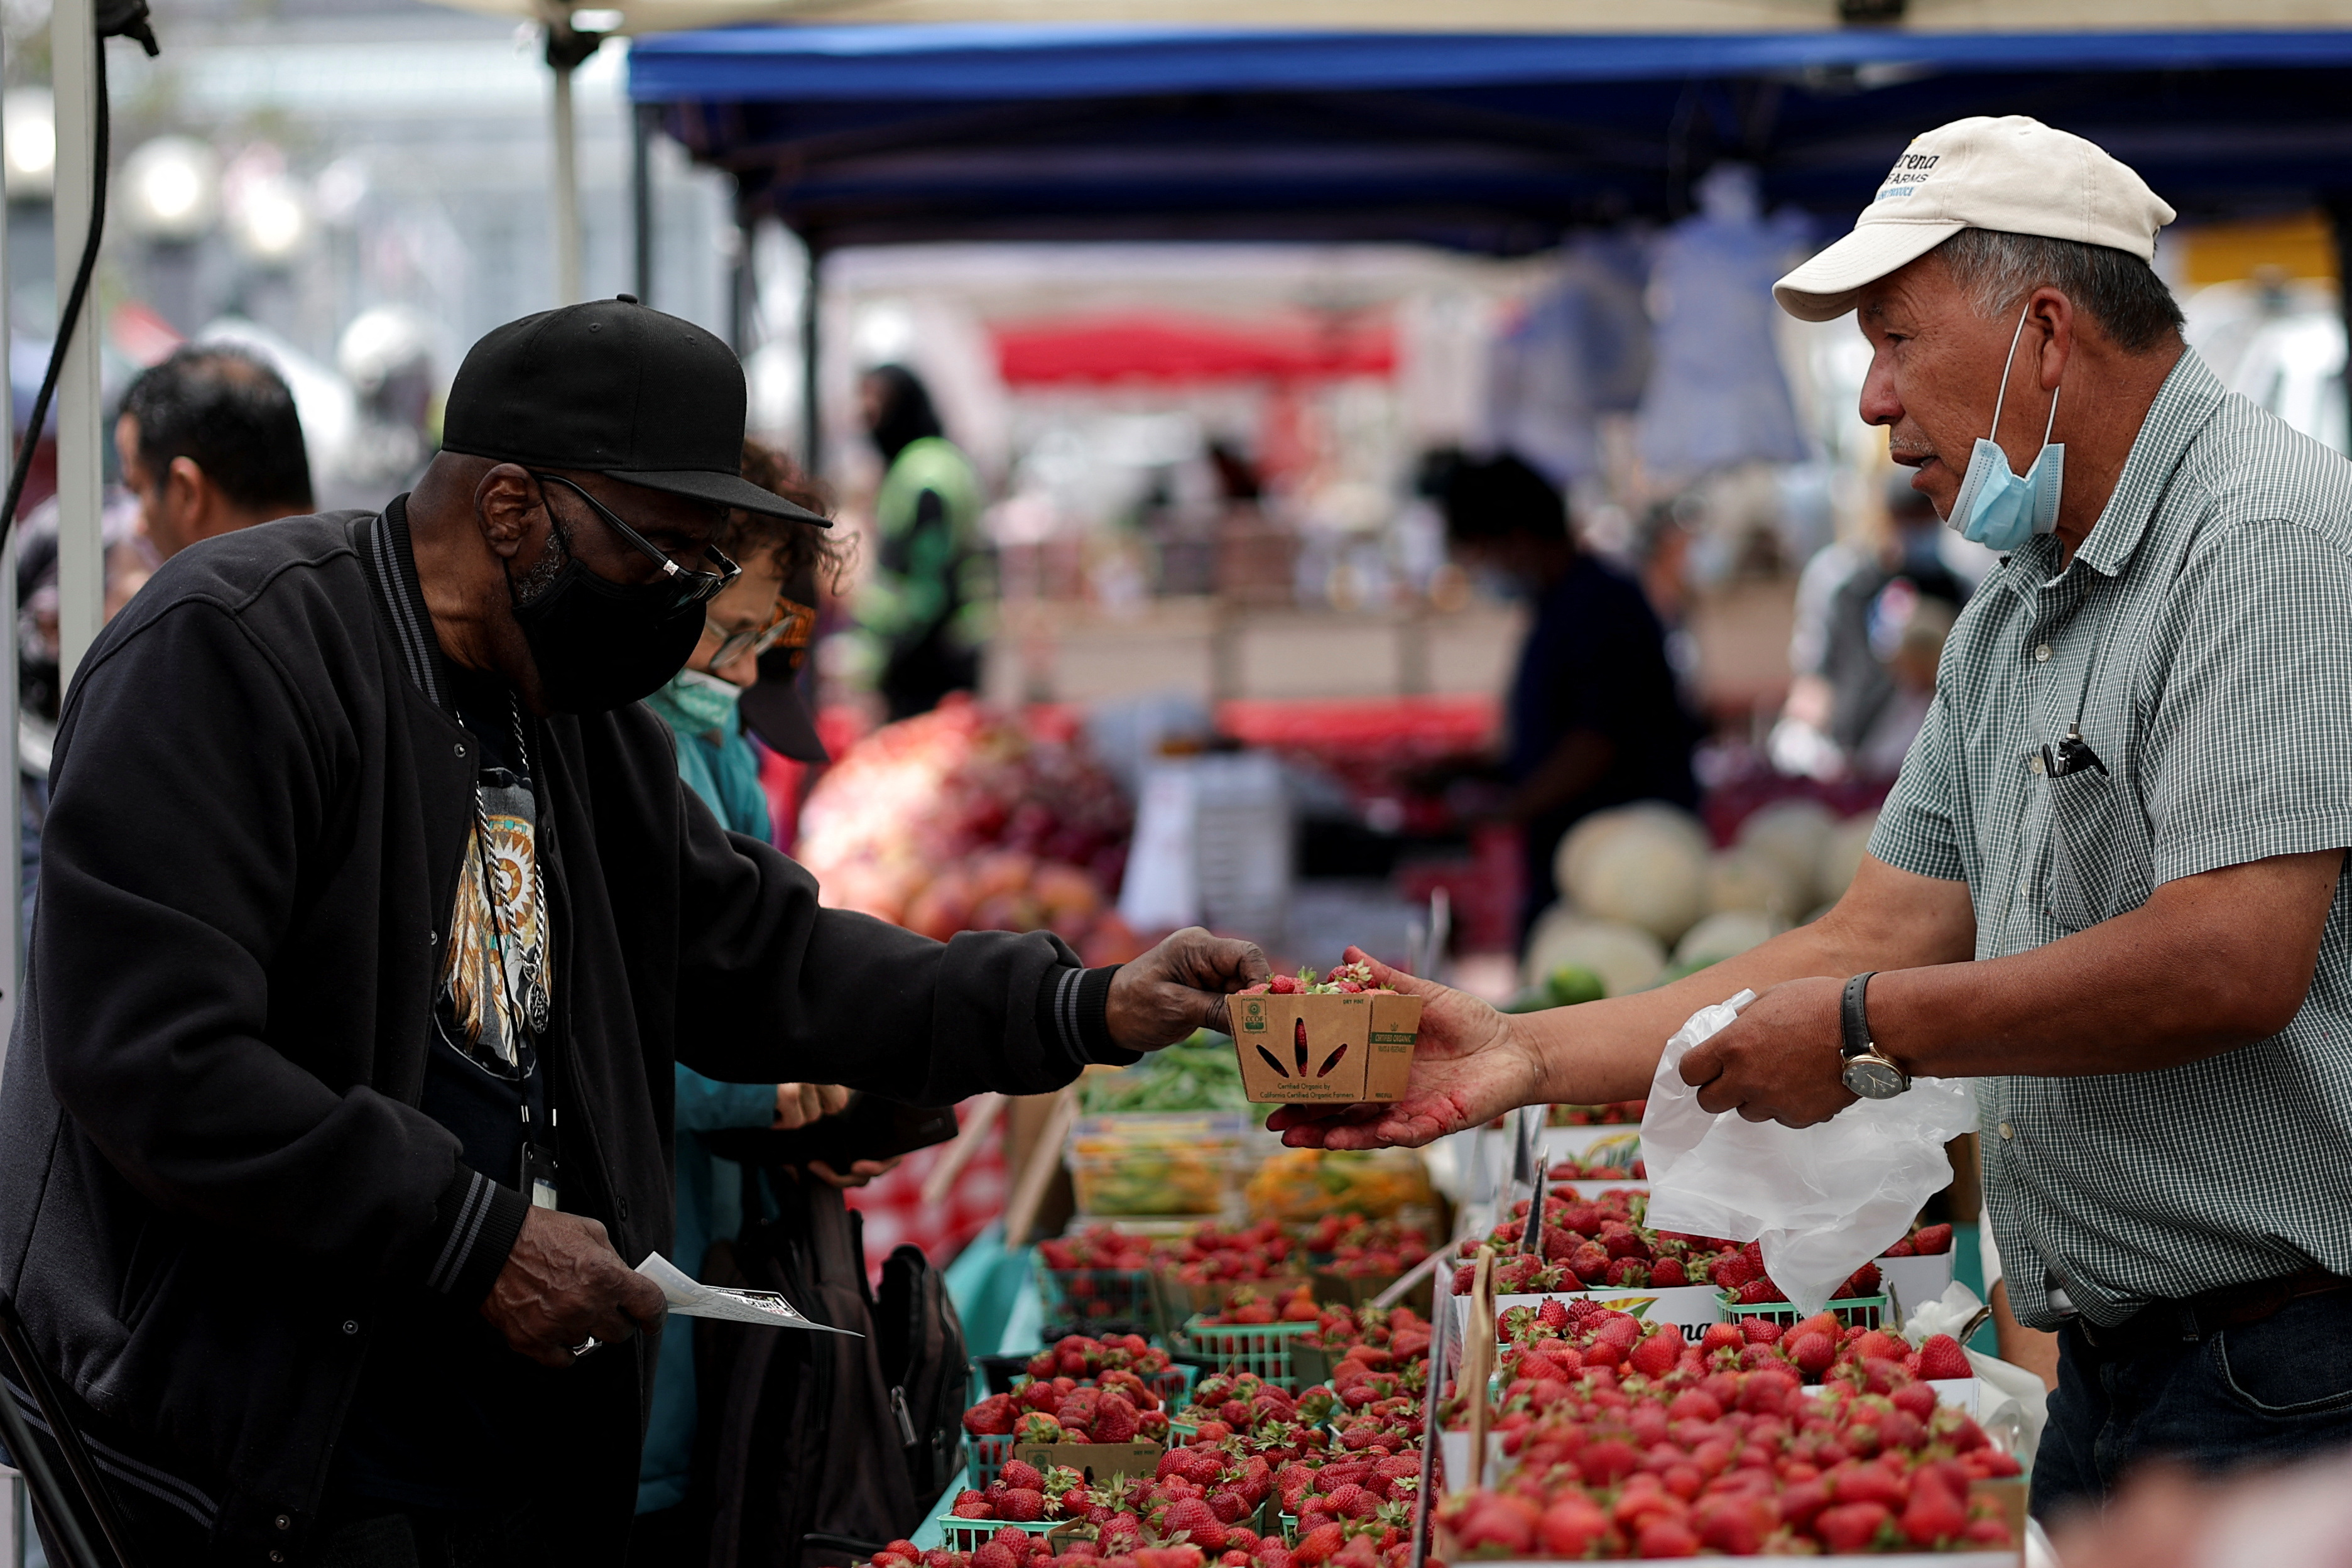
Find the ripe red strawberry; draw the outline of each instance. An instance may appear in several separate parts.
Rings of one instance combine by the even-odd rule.
[[[959,1493],[950,1511],[954,1518],[992,1518],[992,1511],[985,1495],[978,1489],[966,1489]]]
[[[1515,1494],[1484,1492],[1476,1494],[1454,1529],[1465,1552],[1496,1555],[1481,1548],[1499,1547],[1504,1557],[1525,1557],[1532,1548],[1536,1526],[1541,1516],[1535,1504]]]
[[[1041,1490],[1025,1488],[1009,1488],[997,1505],[997,1517],[1013,1522],[1033,1522],[1044,1519],[1045,1500]]]
[[[1628,1362],[1632,1369],[1652,1378],[1662,1377],[1673,1370],[1680,1357],[1682,1343],[1678,1332],[1671,1328],[1651,1335],[1635,1345],[1628,1356]]]
[[[1953,1229],[1949,1224],[1939,1224],[1921,1227],[1911,1238],[1913,1248],[1919,1256],[1937,1256],[1949,1252],[1952,1242]]]
[[[1014,1405],[1008,1394],[991,1394],[964,1413],[963,1424],[968,1433],[976,1436],[1008,1435],[1014,1429]]]
[[[1124,1397],[1111,1395],[1104,1398],[1097,1407],[1092,1433],[1098,1444],[1122,1444],[1135,1440],[1139,1423],[1139,1414],[1133,1404]]]
[[[1865,1363],[1873,1360],[1899,1359],[1908,1348],[1892,1336],[1880,1330],[1867,1330],[1852,1342],[1853,1358]]]
[[[1607,1285],[1612,1288],[1639,1289],[1650,1284],[1649,1268],[1641,1259],[1631,1258],[1617,1258],[1611,1262],[1605,1277]]]
[[[1910,1498],[1900,1518],[1901,1529],[1913,1544],[1926,1548],[1960,1537],[1970,1521],[1965,1503],[1934,1468],[1922,1468],[1914,1479]]]
[[[1607,1533],[1611,1524],[1606,1515],[1586,1497],[1572,1493],[1555,1500],[1541,1516],[1538,1528],[1538,1541],[1548,1554],[1562,1558],[1581,1558]]]
[[[1916,1249],[1912,1242],[1906,1237],[1889,1244],[1881,1253],[1881,1258],[1908,1258],[1916,1255]]]
[[[1377,1510],[1380,1500],[1363,1487],[1350,1483],[1335,1488],[1326,1500],[1325,1510],[1335,1516],[1353,1520],[1370,1519]]]
[[[1822,1510],[1814,1521],[1815,1531],[1831,1554],[1859,1554],[1869,1550],[1882,1530],[1893,1518],[1888,1509],[1876,1501],[1838,1505]]]
[[[1932,1380],[1966,1378],[1974,1375],[1959,1343],[1949,1334],[1937,1334],[1927,1339],[1920,1347],[1920,1376]]]
[[[1783,1331],[1780,1324],[1767,1317],[1752,1316],[1742,1320],[1739,1326],[1746,1343],[1769,1345],[1776,1343],[1782,1338]]]
[[[1924,1383],[1912,1383],[1894,1390],[1889,1398],[1895,1408],[1906,1412],[1918,1421],[1925,1422],[1933,1416],[1937,1402],[1934,1391]]]
[[[1832,1342],[1817,1332],[1805,1332],[1797,1337],[1789,1352],[1800,1369],[1810,1377],[1817,1378],[1829,1370],[1836,1358],[1836,1347]]]
[[[1654,1517],[1641,1527],[1637,1539],[1638,1554],[1645,1559],[1685,1558],[1696,1556],[1700,1547],[1699,1539],[1684,1521],[1668,1517]]]
[[[1205,1500],[1188,1498],[1171,1505],[1162,1520],[1162,1532],[1171,1536],[1181,1532],[1191,1543],[1205,1552],[1222,1552],[1227,1545],[1227,1528]]]
[[[1208,1495],[1206,1500],[1221,1523],[1230,1526],[1235,1523],[1250,1511],[1249,1504],[1239,1492],[1229,1487],[1221,1487]]]
[[[971,1568],[1023,1568],[1023,1558],[1003,1542],[991,1539],[971,1554]]]
[[[1570,1315],[1566,1302],[1557,1298],[1546,1298],[1537,1308],[1537,1321],[1556,1333],[1563,1332],[1569,1325]]]
[[[998,1479],[1006,1489],[1022,1489],[1043,1491],[1045,1483],[1043,1474],[1030,1464],[1016,1459],[1006,1462],[1000,1469]]]
[[[1301,1517],[1301,1538],[1289,1552],[1292,1568],[1316,1568],[1337,1553],[1344,1544],[1342,1531],[1337,1523],[1326,1523],[1310,1530],[1305,1529],[1305,1520]]]
[[[1874,1262],[1866,1262],[1846,1281],[1846,1287],[1853,1295],[1865,1297],[1878,1294],[1881,1289],[1882,1278],[1881,1272]]]
[[[1749,1279],[1738,1286],[1736,1294],[1737,1302],[1743,1305],[1755,1305],[1784,1300],[1786,1297],[1780,1288],[1768,1278],[1759,1277]]]
[[[1654,1263],[1650,1270],[1650,1286],[1659,1289],[1682,1288],[1688,1283],[1684,1262],[1677,1258],[1661,1258]]]
[[[1699,1347],[1707,1353],[1725,1349],[1738,1350],[1747,1342],[1739,1325],[1735,1323],[1717,1322],[1706,1327]]]

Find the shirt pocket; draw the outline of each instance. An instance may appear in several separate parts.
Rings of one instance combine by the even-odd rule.
[[[2046,905],[2053,919],[2069,934],[2141,906],[2152,889],[2152,853],[2146,823],[2136,804],[2107,772],[2087,767],[2061,776],[2045,778],[2049,808],[2049,869],[2045,886]]]

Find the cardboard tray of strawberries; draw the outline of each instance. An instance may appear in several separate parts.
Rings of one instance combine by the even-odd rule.
[[[1381,987],[1368,964],[1342,963],[1318,981],[1309,969],[1235,994],[1228,1005],[1236,1027],[1235,1047],[1248,1100],[1261,1103],[1348,1103],[1396,1100],[1405,1092],[1423,1000]]]

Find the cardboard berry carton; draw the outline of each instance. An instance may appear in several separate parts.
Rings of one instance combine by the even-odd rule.
[[[1368,966],[1342,964],[1321,982],[1308,974],[1278,976],[1265,988],[1253,987],[1228,999],[1235,1031],[1235,1048],[1248,1100],[1263,1103],[1350,1103],[1396,1100],[1405,1093],[1423,1000],[1376,987]]]

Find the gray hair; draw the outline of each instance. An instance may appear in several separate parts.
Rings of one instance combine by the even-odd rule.
[[[2130,253],[2105,246],[1971,227],[1961,230],[1930,252],[1942,258],[1950,275],[1982,315],[2012,314],[2028,293],[2045,286],[2059,289],[2095,321],[2128,353],[2144,353],[2179,335],[2184,315],[2168,289],[2149,265]]]

